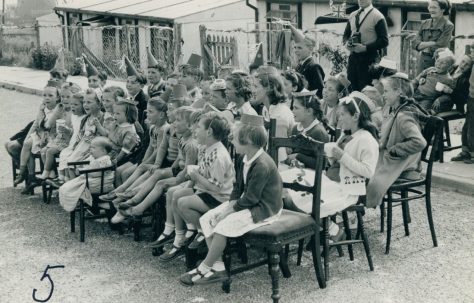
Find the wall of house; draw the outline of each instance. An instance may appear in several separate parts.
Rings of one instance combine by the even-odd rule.
[[[245,1],[241,1],[236,3],[214,9],[183,17],[175,20],[175,23],[182,24],[182,37],[184,41],[183,50],[183,62],[186,62],[190,55],[193,53],[201,54],[201,49],[199,27],[201,24],[206,26],[207,29],[224,30],[229,30],[240,29],[247,30],[248,26],[254,23],[254,11],[245,5]],[[242,47],[238,47],[239,57],[239,62],[247,58],[246,45],[242,45]]]
[[[103,57],[103,48],[102,31],[100,30],[96,30],[92,29],[89,27],[83,27],[83,35],[84,43],[96,57],[101,58]],[[83,14],[82,16],[82,20],[84,20],[95,17],[97,15],[87,14]]]
[[[63,46],[62,31],[60,26],[60,21],[56,14],[52,14],[36,18],[39,26],[39,39],[41,45],[47,44],[59,47]]]
[[[454,35],[474,35],[474,23],[473,12],[459,11],[456,13],[455,26],[455,31]],[[466,46],[472,44],[474,41],[474,39],[463,39],[459,38],[455,40],[454,51],[457,58],[460,58],[464,54],[466,50]]]

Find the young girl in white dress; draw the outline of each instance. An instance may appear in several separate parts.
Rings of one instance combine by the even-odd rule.
[[[267,141],[267,134],[263,124],[262,116],[243,115],[240,123],[236,124],[233,135],[233,141],[236,151],[244,156],[242,160],[238,162],[237,175],[237,181],[229,201],[209,211],[200,218],[200,223],[209,251],[204,261],[196,268],[180,276],[181,283],[188,286],[215,283],[228,279],[221,257],[226,245],[227,237],[238,237],[256,228],[275,222],[280,216],[283,204],[282,199],[282,182],[276,165],[271,157],[263,150]]]

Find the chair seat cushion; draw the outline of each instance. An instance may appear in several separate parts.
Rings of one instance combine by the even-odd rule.
[[[456,110],[450,110],[452,111],[442,112],[437,114],[436,116],[437,116],[444,119],[445,120],[452,120],[465,118],[466,116],[467,115],[463,114]]]
[[[283,210],[279,219],[271,224],[260,227],[251,231],[244,235],[245,241],[260,242],[274,241],[289,242],[293,239],[297,239],[296,240],[311,234],[316,230],[317,226],[313,218],[307,214],[287,210]],[[251,241],[256,240],[258,241]]]

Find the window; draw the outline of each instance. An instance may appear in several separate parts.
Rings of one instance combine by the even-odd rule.
[[[267,17],[267,22],[271,22],[271,18],[277,18],[288,21],[296,25],[298,25],[298,4],[293,3],[293,4],[270,3],[267,2],[267,12],[266,19]]]

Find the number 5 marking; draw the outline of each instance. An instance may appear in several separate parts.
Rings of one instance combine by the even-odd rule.
[[[41,281],[46,278],[48,279],[51,285],[51,289],[49,294],[47,298],[43,300],[42,299],[38,299],[36,296],[37,288],[33,289],[32,296],[33,300],[37,302],[48,302],[51,297],[53,293],[54,289],[54,283],[51,278],[47,271],[50,269],[58,268],[62,268],[66,267],[64,265],[60,265],[54,266],[47,265],[46,269],[44,271],[43,275],[40,280]]]

